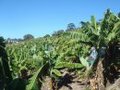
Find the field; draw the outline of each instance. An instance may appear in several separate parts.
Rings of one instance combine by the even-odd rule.
[[[82,90],[105,90],[107,87],[110,90],[113,90],[113,88],[119,88],[113,84],[114,83],[118,80],[120,79],[120,24],[120,17],[119,17],[113,13],[108,10],[107,10],[102,20],[97,22],[94,16],[92,16],[90,21],[81,23],[81,27],[66,31],[62,32],[57,32],[52,36],[47,36],[39,38],[23,41],[18,43],[8,44],[4,47],[1,41],[0,46],[0,58],[1,56],[0,73],[1,73],[0,80],[2,81],[2,85],[0,86],[0,90],[4,89],[5,90],[41,90],[39,89],[46,90],[70,90],[78,86],[79,86],[83,85],[84,89]],[[88,59],[91,54],[90,50],[93,46],[95,48],[94,49],[97,53],[95,59]],[[75,82],[80,85],[74,86]],[[114,85],[111,89],[110,89],[112,85]],[[69,86],[73,85],[73,87]]]

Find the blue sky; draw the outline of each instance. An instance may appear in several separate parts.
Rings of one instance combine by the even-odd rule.
[[[92,15],[96,16],[97,19],[101,19],[106,9],[109,8],[114,12],[116,13],[120,12],[120,0],[0,0],[0,36],[4,36],[6,38],[10,37],[11,38],[21,38],[24,36],[22,35],[28,34],[28,33],[33,35],[36,37],[44,36],[46,34],[50,34],[57,30],[64,29],[66,29],[68,23],[75,23],[76,26],[79,26],[79,22],[89,20]]]

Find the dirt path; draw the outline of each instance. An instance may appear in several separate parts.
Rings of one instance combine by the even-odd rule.
[[[69,78],[66,78],[63,80],[67,81],[68,79],[68,83],[64,84],[63,85],[63,86],[58,89],[61,90],[85,90],[87,88],[87,84],[83,83],[84,82],[86,81],[81,80],[77,77],[75,78],[73,78],[73,79],[69,81]],[[64,83],[64,82],[63,81],[63,83]]]
[[[74,83],[68,84],[68,87],[66,86],[61,87],[59,90],[85,90],[86,88],[86,86],[84,85],[80,85],[80,84],[76,82]]]
[[[61,80],[58,84],[57,88],[55,90],[86,90],[87,86],[87,84],[83,82],[86,82],[84,81],[79,79],[78,77],[74,78],[72,77],[68,74],[67,74],[62,78],[61,79]],[[53,90],[55,89],[52,89],[52,86],[54,86],[52,83],[51,78],[47,77],[46,78],[44,84],[42,86],[41,90]]]

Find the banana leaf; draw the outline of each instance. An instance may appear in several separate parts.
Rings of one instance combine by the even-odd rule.
[[[79,63],[75,63],[65,62],[60,62],[56,64],[54,68],[58,69],[63,68],[75,69],[79,69],[85,67],[83,65]]]
[[[29,83],[26,87],[26,90],[39,90],[37,83],[37,79],[39,74],[41,74],[43,70],[46,66],[48,63],[45,63],[47,64],[43,64],[45,65],[38,69],[38,71],[30,78]]]

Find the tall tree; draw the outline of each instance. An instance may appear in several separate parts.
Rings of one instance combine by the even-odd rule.
[[[34,36],[30,34],[27,34],[23,36],[24,40],[29,40],[34,38]]]
[[[45,38],[50,37],[50,36],[51,35],[47,34],[43,37]]]
[[[59,31],[55,31],[52,35],[53,36],[58,36],[64,33],[64,30],[57,30]]]
[[[67,26],[67,30],[66,31],[74,30],[76,27],[74,23],[69,23]]]

